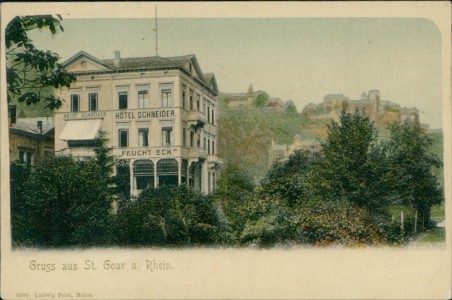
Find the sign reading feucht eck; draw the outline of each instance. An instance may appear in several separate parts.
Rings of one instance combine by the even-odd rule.
[[[140,149],[115,149],[114,151],[114,155],[118,155],[120,157],[139,157],[160,156],[174,156],[178,153],[178,148],[142,148]]]

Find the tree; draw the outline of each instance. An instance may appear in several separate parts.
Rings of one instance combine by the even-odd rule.
[[[433,141],[431,137],[422,129],[418,122],[407,120],[402,123],[395,123],[389,126],[391,134],[390,138],[386,145],[389,163],[389,177],[391,180],[390,188],[398,204],[408,205],[416,210],[420,221],[419,228],[428,227],[432,225],[430,217],[430,212],[432,205],[441,203],[443,200],[443,195],[436,176],[432,173],[432,169],[441,167],[441,160],[432,152]]]
[[[28,105],[40,102],[42,100],[46,102],[46,108],[52,109],[56,109],[60,107],[62,103],[62,99],[52,94],[48,94],[43,92],[46,87],[60,88],[61,87],[70,87],[70,85],[75,79],[74,75],[65,71],[62,65],[58,63],[59,57],[56,53],[49,51],[44,51],[36,49],[32,41],[28,36],[28,31],[36,29],[49,29],[52,35],[56,34],[58,29],[64,31],[60,21],[63,19],[58,14],[57,19],[50,15],[42,15],[40,16],[16,16],[7,26],[5,32],[5,38],[7,65],[7,80],[8,102],[11,102],[14,97],[18,97],[18,102],[24,102]]]
[[[318,157],[318,153],[313,153],[309,151],[297,150],[285,160],[277,161],[273,164],[267,175],[261,183],[261,186],[258,192],[263,197],[275,197],[285,201],[285,206],[294,207],[306,200],[312,197],[311,193],[311,189],[308,177],[309,177],[313,164]]]
[[[32,242],[30,230],[27,226],[28,221],[26,217],[29,213],[27,210],[28,208],[25,201],[22,201],[27,194],[28,188],[27,188],[31,173],[31,166],[21,161],[15,161],[10,164],[10,172],[11,176],[10,181],[10,192],[12,235],[12,241],[20,241],[20,244],[27,245]]]
[[[27,190],[18,197],[12,197],[13,207],[21,208],[13,211],[13,225],[20,234],[13,236],[15,245],[26,245],[50,247],[85,246],[104,245],[108,243],[108,230],[111,220],[110,212],[112,200],[108,191],[106,180],[101,174],[98,164],[92,158],[81,161],[75,160],[70,156],[47,157],[37,162],[27,184]],[[14,172],[11,177],[17,178]],[[19,218],[21,222],[15,223]]]
[[[94,141],[95,146],[94,151],[96,156],[96,160],[99,166],[101,174],[104,178],[108,178],[112,175],[113,171],[114,162],[114,158],[111,154],[113,147],[107,147],[109,140],[106,136],[108,132],[100,130],[97,135]]]
[[[255,106],[260,109],[264,107],[267,103],[269,98],[269,96],[266,92],[262,92],[256,97]]]
[[[297,109],[295,105],[292,101],[289,100],[287,105],[285,109],[285,113],[288,115],[297,115]]]
[[[315,167],[316,169],[314,182],[317,186],[317,192],[331,200],[348,200],[360,206],[366,206],[371,209],[384,208],[387,204],[387,192],[385,186],[385,156],[377,141],[377,130],[369,118],[357,109],[354,113],[348,113],[343,110],[340,116],[340,122],[333,122],[328,125],[328,136],[322,144],[322,155]]]
[[[222,170],[221,175],[217,183],[218,187],[215,191],[213,195],[215,201],[219,207],[220,211],[224,214],[225,220],[223,220],[223,229],[230,234],[226,237],[227,242],[236,242],[245,224],[247,217],[247,209],[248,199],[252,197],[255,186],[252,176],[238,166],[230,163],[228,163]]]

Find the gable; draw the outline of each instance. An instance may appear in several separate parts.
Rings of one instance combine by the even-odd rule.
[[[62,64],[68,72],[81,72],[100,71],[109,70],[110,68],[105,64],[101,61],[93,56],[83,51],[80,51],[75,55]]]
[[[203,81],[205,81],[203,73],[195,56],[196,55],[193,55],[190,60],[188,60],[185,66],[187,69],[188,70],[192,69],[191,70],[191,74],[196,77]],[[191,65],[191,69],[190,67]]]

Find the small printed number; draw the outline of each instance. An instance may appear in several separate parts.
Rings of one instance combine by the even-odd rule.
[[[20,297],[21,298],[25,298],[29,297],[29,294],[27,293],[18,293],[15,295],[19,298]]]

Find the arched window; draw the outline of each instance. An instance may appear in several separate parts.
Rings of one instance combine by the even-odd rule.
[[[159,185],[166,184],[171,184],[177,185],[178,183],[178,164],[177,160],[173,159],[161,159],[157,164],[157,173],[159,180]]]
[[[133,173],[134,177],[135,189],[140,190],[142,190],[148,188],[153,188],[154,186],[154,163],[150,160],[136,160],[133,164]]]

